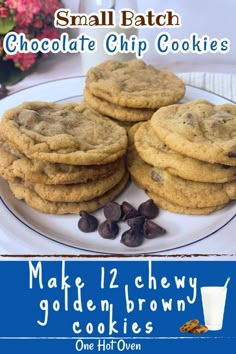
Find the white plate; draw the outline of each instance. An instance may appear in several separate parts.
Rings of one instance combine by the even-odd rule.
[[[20,228],[32,233],[32,237],[36,237],[40,235],[69,246],[89,252],[115,254],[148,254],[175,249],[198,241],[212,235],[221,229],[233,219],[236,213],[236,204],[233,202],[223,209],[206,216],[191,216],[176,214],[162,210],[156,220],[161,226],[167,229],[167,234],[153,240],[145,240],[141,246],[133,249],[127,247],[120,243],[120,236],[123,230],[127,228],[126,224],[122,224],[119,236],[114,240],[106,240],[100,237],[98,233],[84,234],[80,232],[77,226],[79,217],[75,215],[57,216],[44,214],[36,211],[26,206],[24,202],[16,200],[12,195],[5,181],[0,179],[1,197],[1,202],[4,207],[4,211],[12,216],[13,223],[6,225],[4,223],[4,215],[1,215],[1,222],[4,229],[16,234]],[[39,100],[63,102],[77,102],[81,101],[85,80],[84,76],[75,78],[65,79],[46,83],[23,90],[0,101],[0,115],[7,109],[15,106],[27,100]],[[142,202],[148,199],[146,193],[131,183],[117,199],[117,203],[126,200],[137,207]],[[205,99],[217,104],[230,103],[224,98],[203,90],[188,86],[184,100],[185,101],[196,99]],[[96,216],[101,222],[104,218],[102,210],[95,212]]]

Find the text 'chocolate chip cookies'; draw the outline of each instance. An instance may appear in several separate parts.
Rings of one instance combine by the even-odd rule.
[[[78,213],[82,210],[89,211],[95,211],[116,197],[124,188],[128,180],[128,175],[123,159],[127,146],[127,137],[125,129],[110,120],[93,111],[85,105],[44,103],[45,102],[28,102],[13,109],[6,111],[0,125],[1,136],[0,147],[0,175],[9,182],[10,188],[17,199],[24,199],[28,205],[42,212],[58,214]]]

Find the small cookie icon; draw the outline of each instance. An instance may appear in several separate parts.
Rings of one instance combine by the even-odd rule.
[[[207,332],[208,331],[208,327],[204,325],[199,325],[195,327],[191,330],[189,332],[193,334],[202,334]]]
[[[193,320],[191,320],[187,322],[180,327],[180,331],[183,332],[188,332],[192,330],[197,326],[198,326],[199,322],[199,320],[195,319]]]

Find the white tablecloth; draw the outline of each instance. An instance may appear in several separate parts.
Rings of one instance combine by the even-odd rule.
[[[13,235],[5,228],[3,228],[3,223],[0,217],[0,255],[26,255],[30,254],[37,255],[41,255],[45,254],[50,255],[74,255],[83,254],[83,252],[57,243],[38,235],[34,234],[30,236],[21,232]],[[200,255],[211,254],[210,259],[219,259],[218,255],[226,255],[222,259],[228,259],[230,255],[236,255],[236,242],[235,238],[236,230],[236,218],[224,227],[224,238],[220,230],[215,234],[192,245],[187,246],[168,252],[163,253],[168,256],[175,254],[176,255]],[[56,60],[55,56],[43,60],[36,72],[32,74],[16,85],[11,90],[11,94],[25,88],[44,82],[61,78],[76,76],[82,74],[79,65],[76,65],[78,59],[74,56],[61,56]],[[178,73],[179,76],[188,84],[214,92],[236,102],[236,75],[231,74],[199,72],[193,72],[191,73]],[[10,213],[4,221],[4,224],[13,222]],[[198,259],[205,259],[205,256],[198,256]]]

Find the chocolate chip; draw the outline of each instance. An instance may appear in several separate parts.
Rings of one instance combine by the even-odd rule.
[[[143,229],[144,231],[144,237],[148,239],[152,239],[156,237],[160,236],[166,233],[166,230],[162,228],[162,227],[150,220],[146,219],[144,223]]]
[[[228,155],[229,158],[236,158],[236,152],[229,152]]]
[[[148,219],[152,219],[156,217],[159,213],[159,209],[154,203],[152,199],[150,199],[140,205],[138,209],[139,214],[140,214],[148,218]]]
[[[157,182],[161,182],[162,181],[162,177],[161,176],[156,170],[152,170],[151,174],[151,178],[155,181]]]
[[[137,228],[141,230],[142,230],[145,219],[145,217],[143,216],[139,216],[134,218],[128,219],[127,224],[132,228]]]
[[[84,211],[81,211],[80,214],[81,217],[78,223],[78,228],[82,231],[86,233],[93,232],[97,230],[98,226],[98,221],[95,217]]]
[[[119,221],[122,218],[123,214],[122,206],[115,202],[109,202],[104,208],[104,214],[107,220],[108,219],[115,222]]]
[[[225,165],[220,165],[221,168],[226,170],[231,168],[231,166]]]
[[[193,126],[194,126],[194,118],[192,113],[188,112],[185,114],[184,113],[183,120],[183,124],[187,124]]]
[[[98,232],[100,235],[102,237],[106,239],[115,239],[119,231],[119,228],[116,222],[110,220],[106,220],[100,224],[98,228]]]
[[[125,221],[129,219],[134,218],[138,216],[139,216],[139,214],[137,210],[130,204],[128,202],[124,201],[122,204],[122,208],[123,214],[122,220]]]
[[[144,239],[143,234],[144,233],[140,232],[137,228],[131,228],[123,233],[121,237],[121,241],[119,241],[128,247],[136,247],[142,244]]]

